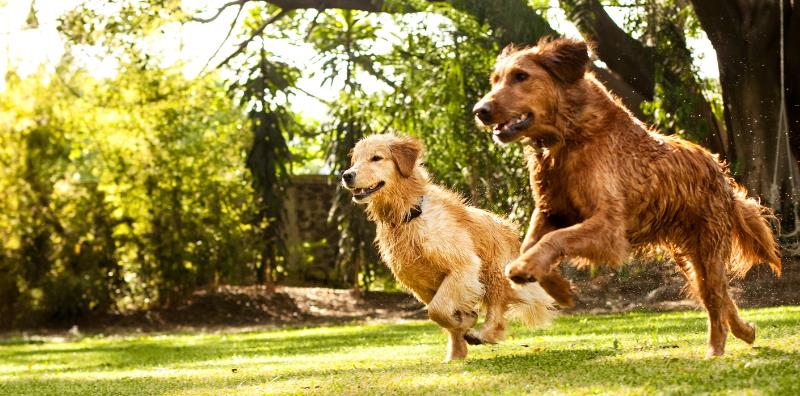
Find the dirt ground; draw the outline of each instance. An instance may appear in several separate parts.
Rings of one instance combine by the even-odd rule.
[[[85,333],[115,333],[242,328],[302,327],[357,322],[394,322],[411,319],[423,319],[427,317],[424,307],[409,294],[394,292],[368,292],[359,296],[347,290],[311,287],[297,287],[279,286],[273,290],[260,286],[224,286],[211,289],[198,290],[183,302],[173,307],[121,314],[105,314],[46,329],[29,329],[28,332],[39,334],[59,334],[69,330]],[[625,312],[637,310],[664,311],[701,309],[699,304],[686,296],[684,289],[686,282],[671,263],[666,262],[658,264],[631,264],[619,270],[600,270],[594,273],[562,266],[565,276],[572,279],[578,297],[577,306],[564,312],[602,313]],[[732,291],[740,306],[747,307],[800,304],[800,264],[785,265],[784,274],[779,280],[765,268],[755,267],[745,280],[732,282]]]
[[[589,271],[578,271],[562,266],[563,271],[572,281],[578,294],[577,305],[571,311],[595,313],[627,312],[635,310],[666,311],[702,309],[701,304],[687,293],[687,282],[683,275],[672,262],[665,261],[657,263],[641,263],[627,265],[617,270],[602,269],[595,274],[590,275]],[[783,274],[779,279],[765,266],[754,266],[744,279],[733,280],[730,285],[730,291],[739,307],[758,307],[800,304],[800,262],[785,260]]]
[[[407,293],[371,292],[358,296],[350,290],[309,287],[295,287],[281,286],[271,289],[261,286],[222,286],[211,289],[198,290],[183,302],[173,307],[121,314],[108,314],[89,318],[52,328],[27,330],[34,333],[57,334],[68,330],[84,333],[120,333],[141,332],[215,330],[237,328],[270,328],[315,326],[359,322],[393,322],[427,317],[423,306]]]

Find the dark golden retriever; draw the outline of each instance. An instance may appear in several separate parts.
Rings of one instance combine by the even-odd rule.
[[[659,246],[668,249],[708,311],[709,323],[708,356],[723,355],[728,330],[749,344],[755,340],[755,328],[740,318],[737,308],[728,291],[728,274],[744,275],[755,262],[767,262],[778,275],[781,269],[779,249],[765,216],[766,210],[755,200],[747,198],[745,190],[735,183],[717,157],[695,144],[650,130],[638,120],[588,71],[589,61],[587,43],[568,39],[542,40],[536,47],[521,49],[507,47],[498,58],[491,78],[492,90],[473,108],[479,122],[492,128],[494,139],[502,143],[520,141],[528,144],[528,163],[536,206],[518,259],[506,267],[506,274],[517,283],[536,281],[561,304],[572,305],[570,284],[553,270],[564,257],[616,266],[623,263],[632,248]]]

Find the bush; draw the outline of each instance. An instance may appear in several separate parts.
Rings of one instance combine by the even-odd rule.
[[[181,72],[133,62],[114,79],[96,80],[64,63],[56,72],[59,77],[43,72],[23,79],[9,73],[6,90],[0,98],[0,227],[0,317],[7,319],[0,326],[31,325],[41,321],[70,321],[92,312],[118,311],[168,302],[199,286],[224,282],[238,283],[252,279],[260,243],[251,202],[253,194],[243,160],[249,134],[243,112],[228,97],[224,88],[212,79],[185,80]]]

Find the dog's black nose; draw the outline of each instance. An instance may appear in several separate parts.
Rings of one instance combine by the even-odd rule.
[[[484,102],[482,101],[475,105],[473,109],[473,113],[477,116],[480,121],[487,125],[491,123],[492,119],[492,110],[490,102]]]
[[[355,175],[356,175],[354,171],[344,171],[342,175],[342,179],[347,186],[352,186],[352,185],[355,180]]]

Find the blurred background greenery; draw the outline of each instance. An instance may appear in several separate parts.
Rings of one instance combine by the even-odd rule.
[[[793,254],[800,127],[800,1],[598,0],[399,1],[361,0],[181,0],[50,1],[5,0],[2,7],[0,111],[0,312],[3,327],[63,322],[101,312],[118,312],[172,304],[196,288],[224,284],[313,284],[360,289],[395,287],[373,248],[374,228],[335,181],[356,141],[367,134],[390,131],[417,136],[427,144],[426,162],[436,180],[462,193],[472,202],[525,224],[533,206],[520,147],[498,147],[475,124],[469,109],[488,88],[488,74],[498,51],[508,43],[531,44],[545,36],[583,37],[593,43],[594,72],[643,120],[663,131],[701,143],[729,163],[736,178],[780,215],[788,255]],[[326,175],[330,197],[324,200],[324,221],[336,231],[331,239],[292,240],[288,196],[299,175]],[[332,246],[333,256],[320,261],[314,253],[319,245]],[[309,277],[309,266],[321,267],[325,277]]]

